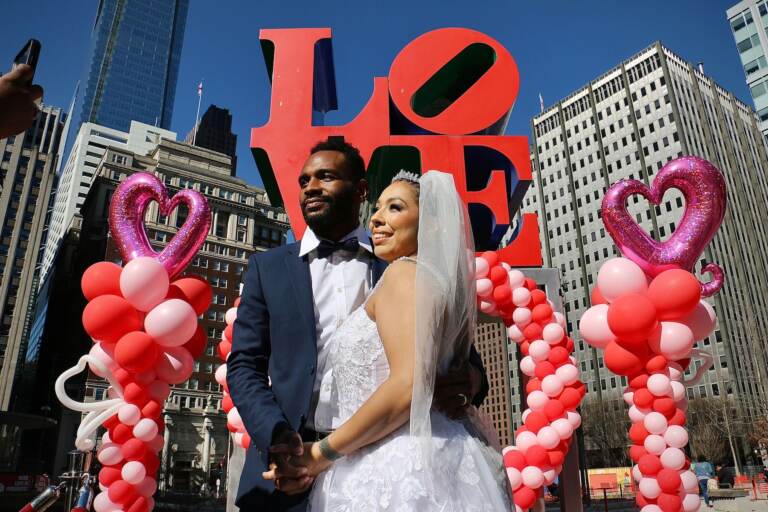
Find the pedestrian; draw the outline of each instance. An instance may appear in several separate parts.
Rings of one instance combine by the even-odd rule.
[[[705,460],[699,460],[697,459],[693,466],[693,470],[698,480],[700,490],[700,494],[704,499],[707,506],[711,508],[712,507],[711,500],[709,496],[708,485],[708,480],[714,477],[714,470],[712,464]]]

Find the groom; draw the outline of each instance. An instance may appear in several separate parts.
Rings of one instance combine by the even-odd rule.
[[[301,241],[251,256],[235,323],[232,350],[227,362],[227,381],[232,398],[251,437],[235,503],[245,511],[304,511],[312,481],[305,473],[305,468],[290,464],[291,455],[301,455],[304,441],[320,440],[332,430],[331,369],[327,363],[330,337],[352,311],[360,306],[383,272],[386,264],[374,256],[369,235],[359,222],[360,208],[368,194],[364,161],[355,147],[335,137],[319,143],[313,148],[299,175],[301,209],[308,227]],[[473,347],[469,363],[438,379],[434,405],[450,415],[459,415],[468,403],[480,404],[489,389],[479,355]],[[274,483],[261,477],[274,464],[279,478]],[[275,445],[290,446],[292,453],[270,450]]]

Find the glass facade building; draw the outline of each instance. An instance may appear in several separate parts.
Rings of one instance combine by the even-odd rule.
[[[87,75],[82,94],[80,123],[89,122],[127,132],[132,120],[167,129],[170,127],[189,0],[100,0],[93,28]]]

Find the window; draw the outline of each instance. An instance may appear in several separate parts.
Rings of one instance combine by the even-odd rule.
[[[247,215],[239,214],[238,215],[238,226],[247,226],[247,223],[248,219]]]
[[[219,211],[216,216],[216,220],[215,235],[218,237],[226,237],[227,233],[229,217],[229,212]]]
[[[113,153],[112,156],[111,161],[118,164],[122,165],[126,165],[127,163],[127,157],[123,155]]]

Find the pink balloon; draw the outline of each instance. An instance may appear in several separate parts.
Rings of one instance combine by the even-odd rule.
[[[543,426],[537,434],[537,439],[539,444],[546,449],[552,449],[556,447],[561,441],[561,437],[557,430],[556,430],[551,426]]]
[[[636,263],[650,276],[654,277],[666,270],[678,267],[691,272],[696,262],[718,229],[725,215],[726,201],[725,181],[720,171],[709,162],[698,157],[686,156],[667,163],[656,175],[650,189],[642,182],[635,180],[622,180],[612,185],[605,194],[601,209],[603,222],[622,254]],[[685,197],[685,211],[673,234],[664,242],[655,241],[636,223],[633,217],[627,210],[627,201],[632,194],[641,194],[652,204],[658,205],[669,188],[678,188]],[[706,266],[702,271],[714,273],[714,281],[703,286],[703,296],[710,296],[722,286],[722,269],[714,263]],[[608,297],[600,284],[604,296]]]
[[[604,298],[610,302],[614,300],[620,296],[632,293],[645,293],[647,290],[647,280],[642,270],[637,264],[626,258],[613,258],[606,261],[601,267],[598,273],[597,283],[600,291]]]
[[[537,436],[532,432],[528,431],[524,431],[516,435],[515,441],[515,446],[523,452],[527,451],[530,447],[538,445],[538,441]]]
[[[705,301],[700,301],[699,303],[690,314],[679,321],[687,325],[691,330],[695,340],[703,340],[714,332],[717,322],[717,318],[714,310],[710,304]]]
[[[162,435],[156,435],[153,439],[148,442],[148,446],[156,453],[160,452],[163,448],[165,443]]]
[[[555,375],[559,378],[563,385],[570,385],[575,383],[579,378],[579,370],[575,365],[571,364],[565,364],[555,369]]]
[[[543,391],[537,390],[533,390],[526,398],[526,402],[528,406],[533,410],[541,410],[548,403],[549,399],[547,395]]]
[[[689,492],[696,492],[698,489],[698,480],[696,476],[692,471],[688,470],[680,473],[683,489]]]
[[[479,308],[483,313],[488,314],[493,314],[496,310],[496,305],[494,301],[490,299],[485,299],[480,301]]]
[[[242,419],[236,407],[232,407],[227,414],[227,422],[233,427],[240,431],[243,431],[245,427],[244,426]]]
[[[633,400],[634,396],[634,392],[630,391],[625,391],[623,394],[623,399],[627,405],[631,405],[630,406],[634,404]]]
[[[663,512],[661,508],[657,505],[653,504],[648,504],[648,505],[643,506],[640,512]]]
[[[91,356],[101,363],[106,372],[95,365],[89,362],[89,367],[92,372],[99,377],[106,378],[107,374],[112,372],[118,367],[114,359],[114,344],[106,344],[102,342],[97,342],[90,348],[89,355]]]
[[[119,463],[123,458],[121,448],[121,446],[113,443],[109,443],[111,444],[102,445],[98,451],[97,458],[102,464],[107,465],[113,465]]]
[[[633,423],[643,422],[647,414],[634,405],[631,405],[628,411],[628,415],[630,419]]]
[[[513,269],[508,272],[510,286],[513,290],[523,286],[525,282],[525,277],[523,273],[517,269]]]
[[[684,399],[686,395],[685,394],[685,386],[680,382],[676,381],[672,381],[670,385],[672,390],[672,397],[676,402]]]
[[[556,430],[561,440],[565,440],[571,436],[573,432],[573,427],[567,419],[563,418],[559,418],[552,422],[552,429]]]
[[[604,348],[611,342],[615,340],[615,335],[611,332],[607,322],[608,304],[601,304],[589,308],[582,316],[579,322],[579,331],[583,339],[590,345],[596,348]]]
[[[653,411],[648,413],[645,417],[643,421],[644,426],[647,431],[652,434],[662,434],[666,431],[668,423],[666,417],[662,414],[658,412]]]
[[[124,179],[118,186],[112,196],[109,212],[110,232],[114,238],[122,258],[126,263],[143,256],[155,258],[166,268],[168,274],[172,278],[181,273],[203,244],[207,236],[211,221],[211,211],[206,199],[201,193],[190,189],[179,190],[169,199],[164,185],[156,176],[146,173],[135,173]],[[157,201],[161,215],[168,215],[180,204],[185,204],[188,209],[188,214],[185,222],[176,234],[159,254],[154,251],[147,237],[144,225],[145,212],[151,201]]]
[[[137,309],[144,312],[149,311],[167,296],[169,285],[169,276],[162,263],[151,257],[143,256],[127,262],[120,275],[120,289],[123,296],[129,303]]]
[[[649,338],[649,346],[655,353],[663,355],[668,359],[675,360],[688,358],[694,343],[693,333],[686,325],[678,322],[669,322],[663,321],[654,329]]]
[[[120,421],[122,423],[129,426],[135,425],[141,418],[141,411],[136,405],[127,403],[121,406],[118,410],[118,418]]]
[[[477,295],[482,298],[487,298],[491,296],[493,289],[493,284],[491,280],[487,278],[477,279],[476,285]]]
[[[507,333],[509,337],[512,341],[516,343],[520,343],[525,340],[525,336],[517,326],[518,325],[512,325],[507,328]]]
[[[150,476],[146,476],[139,484],[137,484],[136,488],[140,495],[147,497],[153,496],[157,489],[157,483],[155,479]]]
[[[557,476],[558,472],[555,468],[551,468],[543,471],[544,481],[544,485],[551,485],[555,480]]]
[[[667,446],[663,438],[660,435],[652,434],[647,436],[644,442],[644,448],[650,453],[656,455],[661,455],[661,454]]]
[[[122,509],[122,507],[110,501],[107,492],[103,491],[96,495],[93,502],[93,507],[96,512],[115,512]]]
[[[227,325],[232,325],[236,319],[237,313],[237,307],[231,307],[233,308],[229,308],[225,314],[225,321]]]
[[[668,446],[680,449],[684,448],[687,444],[689,439],[688,433],[684,427],[677,425],[670,425],[664,433],[663,435],[665,441]]]
[[[158,427],[155,421],[148,418],[143,418],[133,427],[133,435],[138,439],[145,442],[148,442],[155,438],[158,432]]]
[[[546,360],[549,355],[550,351],[550,345],[546,341],[542,340],[536,340],[530,344],[529,349],[529,354],[535,362],[540,362]]]
[[[518,489],[522,484],[522,476],[520,471],[516,468],[512,467],[508,467],[506,470],[507,476],[510,483],[511,488],[513,491]]]
[[[631,472],[634,480],[639,483],[640,481],[643,477],[642,473],[639,468],[637,464],[635,464],[632,468]]]
[[[146,476],[146,470],[143,464],[138,461],[129,461],[124,464],[121,471],[122,479],[131,484],[134,485],[141,483]]]
[[[221,364],[216,370],[214,375],[216,380],[220,385],[224,386],[226,383],[227,369],[226,364]]]
[[[541,388],[544,393],[551,397],[555,397],[561,393],[564,387],[563,382],[555,375],[547,375],[542,379],[541,384]]]
[[[543,329],[542,337],[548,344],[553,345],[559,343],[563,338],[565,333],[563,328],[559,324],[555,323],[551,323],[546,325]]]
[[[488,273],[490,268],[488,262],[485,258],[479,257],[475,257],[475,273],[476,279],[480,280],[486,277]]]
[[[526,287],[520,286],[521,287],[514,288],[512,294],[512,302],[518,307],[526,307],[530,302],[531,296],[530,292]]]
[[[679,470],[684,466],[686,461],[684,452],[678,448],[670,447],[664,450],[660,456],[660,460],[664,468],[675,470]]]
[[[665,397],[671,395],[672,391],[671,382],[667,376],[663,374],[654,374],[649,377],[647,384],[647,388],[654,396],[661,397]]]
[[[148,313],[144,321],[145,330],[158,344],[167,347],[177,347],[186,343],[193,335],[197,327],[197,316],[191,305],[182,299],[169,299],[159,304]]]
[[[526,466],[521,472],[522,481],[525,486],[534,489],[536,489],[542,486],[544,482],[544,478],[542,470],[537,467],[533,466]]]
[[[574,430],[578,428],[581,424],[581,417],[579,413],[574,411],[567,411],[566,413],[568,421],[570,422],[574,429]]]
[[[700,496],[696,493],[690,493],[686,494],[682,501],[682,505],[684,512],[695,512],[699,510],[701,506],[701,501]]]
[[[519,307],[514,310],[512,319],[517,326],[522,329],[526,327],[531,321],[532,314],[530,309],[523,307]]]
[[[566,328],[566,321],[565,316],[561,313],[556,311],[553,313],[553,317],[558,325],[564,329]]]
[[[158,378],[163,380],[172,385],[180,384],[188,379],[192,372],[194,360],[188,351],[182,347],[168,347],[158,360],[156,367],[156,371]]]
[[[653,499],[658,497],[661,493],[661,489],[656,479],[651,477],[645,477],[640,480],[639,485],[639,489],[643,496],[647,498]]]

